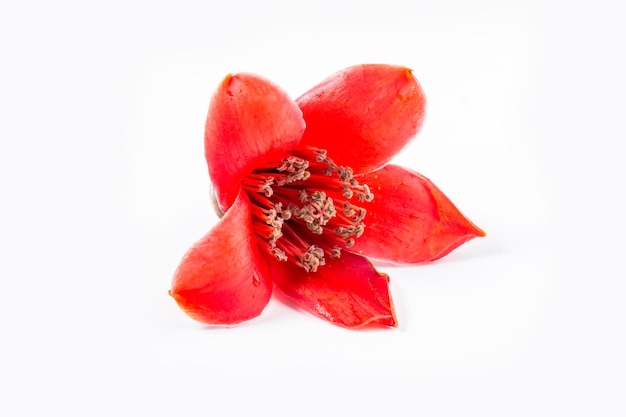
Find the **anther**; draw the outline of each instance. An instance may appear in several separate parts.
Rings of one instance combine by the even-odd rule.
[[[272,255],[273,255],[280,261],[286,261],[289,259],[288,258],[284,251],[279,248],[275,246],[273,247],[271,247],[270,251]]]
[[[275,222],[277,213],[275,209],[270,209],[268,210],[267,219],[265,220],[266,224],[271,225]]]
[[[362,202],[370,202],[374,199],[374,195],[367,184],[362,184],[363,191],[358,193],[357,196],[359,201]]]
[[[301,170],[306,170],[309,166],[308,161],[292,156],[282,159],[282,164],[278,167],[276,169],[281,172],[286,171],[290,173],[294,173]]]
[[[303,257],[299,259],[299,260],[303,267],[307,272],[316,272],[319,266],[325,265],[324,252],[321,248],[315,245],[310,245],[307,249]]]
[[[362,186],[364,190],[365,197],[365,201],[367,202],[371,202],[374,198],[374,195],[367,184],[363,184]]]
[[[353,177],[353,172],[351,168],[349,167],[339,167],[338,170],[338,174],[340,178],[343,182],[350,182],[350,181]]]
[[[269,198],[273,195],[273,190],[271,186],[274,182],[274,178],[270,176],[271,177],[267,177],[262,183],[260,183],[258,187],[259,191]]]
[[[307,203],[309,200],[309,196],[305,189],[301,189],[298,191],[299,195],[299,199],[301,203]]]
[[[366,209],[362,208],[359,208],[358,211],[358,215],[352,219],[354,223],[360,223],[365,217],[367,213]]]
[[[357,213],[356,212],[352,207],[350,203],[350,202],[347,201],[343,203],[343,212],[346,217],[351,217],[355,215]]]
[[[353,197],[353,192],[352,190],[348,185],[344,184],[342,186],[342,194],[345,198],[350,199]]]

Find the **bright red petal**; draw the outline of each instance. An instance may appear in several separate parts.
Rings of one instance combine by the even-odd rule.
[[[463,216],[453,204],[430,180],[419,174],[395,165],[388,165],[378,171],[358,177],[358,182],[368,184],[375,196],[373,203],[368,206],[368,212],[364,221],[366,225],[365,232],[350,250],[371,258],[394,263],[409,264],[435,260],[442,257],[465,242],[475,237],[485,236],[484,232]]]
[[[257,317],[269,301],[273,287],[272,282],[266,278],[268,273],[257,274],[256,270],[257,266],[262,266],[252,230],[249,200],[245,194],[241,193],[231,208],[213,229],[206,234],[201,240],[194,244],[184,256],[174,276],[170,293],[179,305],[190,317],[201,322],[211,324],[234,324]]]
[[[268,267],[276,285],[302,308],[335,324],[350,328],[358,328],[371,323],[376,323],[387,326],[396,326],[394,310],[388,286],[389,279],[387,275],[376,271],[372,265],[364,258],[344,251],[340,259],[326,259],[326,265],[319,267],[316,272],[306,272],[300,267],[291,262],[281,262],[271,258],[268,262]]]
[[[244,175],[248,173],[262,160],[291,149],[299,142],[305,127],[301,111],[282,89],[269,81],[256,75],[243,73],[227,76],[218,88],[211,101],[205,127],[205,154],[211,177],[221,209],[225,211],[231,206],[239,191],[239,182]]]
[[[422,126],[425,114],[425,96],[418,82],[409,69],[403,67],[386,65],[361,65],[348,68],[335,74],[296,100],[302,110],[307,127],[302,140],[302,145],[308,145],[327,150],[330,158],[339,165],[352,167],[355,173],[369,172],[382,166],[404,147]]]

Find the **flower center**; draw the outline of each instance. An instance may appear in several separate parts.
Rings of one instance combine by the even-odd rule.
[[[341,256],[341,248],[350,248],[363,233],[365,226],[363,222],[367,212],[362,206],[372,201],[375,196],[366,184],[361,184],[355,179],[351,168],[338,166],[329,158],[325,150],[310,147],[289,152],[281,161],[271,161],[256,169],[242,180],[243,186],[252,203],[253,228],[260,245],[280,261],[292,261],[309,272],[315,272],[319,266],[324,265],[326,257],[337,258]]]

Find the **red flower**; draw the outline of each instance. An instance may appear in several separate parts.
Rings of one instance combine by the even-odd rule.
[[[465,242],[484,233],[461,214],[444,194],[423,176],[395,165],[385,165],[422,128],[426,97],[409,69],[385,65],[361,65],[348,68],[330,77],[295,101],[276,85],[258,76],[244,73],[226,76],[210,102],[205,133],[205,154],[219,207],[225,214],[218,224],[187,252],[175,273],[170,293],[182,309],[195,320],[211,324],[234,324],[257,317],[269,301],[274,284],[304,309],[337,325],[357,328],[373,322],[388,326],[397,326],[386,274],[376,271],[366,257],[399,264],[412,264],[438,259]]]

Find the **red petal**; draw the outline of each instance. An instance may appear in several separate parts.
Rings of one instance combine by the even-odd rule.
[[[344,251],[340,259],[326,259],[326,265],[319,267],[316,272],[306,272],[300,267],[291,262],[280,262],[274,259],[268,260],[268,266],[273,279],[279,288],[305,310],[338,325],[350,328],[358,328],[371,323],[377,323],[387,326],[396,326],[394,311],[388,285],[389,279],[387,275],[376,271],[372,265],[364,258]]]
[[[258,265],[262,265],[253,235],[251,221],[250,204],[246,195],[241,193],[231,208],[213,229],[206,234],[201,240],[194,244],[184,256],[174,276],[170,293],[179,305],[190,317],[201,322],[211,324],[234,324],[257,317],[267,304],[270,298],[273,286],[271,281],[265,278],[267,273],[257,274],[254,269]]]
[[[442,257],[465,242],[475,237],[485,236],[484,232],[463,216],[453,204],[430,180],[419,174],[395,165],[388,165],[378,171],[358,177],[358,181],[369,185],[375,196],[373,203],[368,206],[365,221],[366,225],[365,232],[350,250],[354,251],[365,256],[393,263],[416,263],[435,260]]]
[[[339,165],[352,167],[355,172],[369,172],[384,165],[409,142],[422,126],[425,113],[425,96],[419,84],[409,69],[397,66],[381,65],[361,65],[351,67],[339,72],[327,79],[299,98],[297,102],[303,113],[307,126],[301,144],[326,149],[330,158]]]
[[[243,73],[227,76],[218,88],[211,101],[205,127],[205,154],[209,167],[209,171],[221,209],[225,212],[231,205],[239,192],[239,182],[244,175],[248,173],[262,160],[291,149],[300,141],[305,126],[300,110],[292,99],[281,89],[271,82],[256,75]]]

